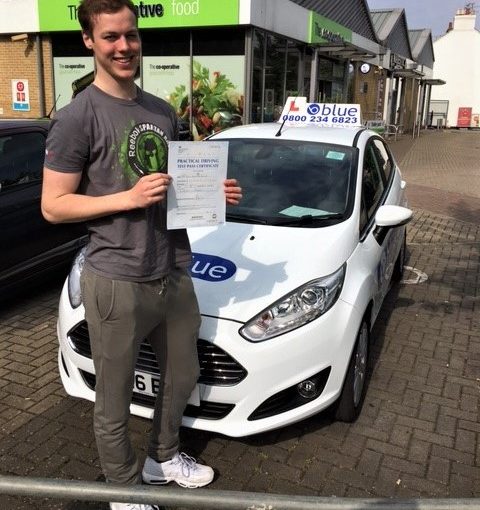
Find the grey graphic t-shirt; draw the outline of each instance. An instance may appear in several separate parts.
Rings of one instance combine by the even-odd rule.
[[[176,139],[177,121],[173,109],[163,100],[138,89],[136,100],[124,100],[110,96],[91,84],[69,104],[57,112],[52,122],[47,141],[45,164],[47,168],[61,172],[83,172],[78,192],[90,196],[101,196],[131,189],[141,176],[153,172],[167,172],[168,141]],[[166,212],[165,201],[145,209],[139,209],[107,216],[87,222],[90,236],[86,260],[89,267],[98,274],[116,279],[135,281],[149,281],[168,274],[172,267],[188,267],[191,257],[189,241],[185,230],[166,231]]]

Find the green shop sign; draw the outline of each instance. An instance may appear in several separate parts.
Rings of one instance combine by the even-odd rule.
[[[349,29],[329,19],[314,12],[311,12],[310,17],[310,27],[309,42],[313,44],[330,43],[335,43],[352,42],[352,31]]]
[[[159,28],[239,25],[239,0],[221,0],[222,5],[220,9],[218,0],[132,0],[137,8],[139,19],[139,28]],[[38,0],[39,20],[41,32],[66,31],[77,31],[80,27],[77,17],[78,0]]]

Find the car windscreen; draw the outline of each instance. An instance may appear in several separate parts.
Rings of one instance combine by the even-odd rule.
[[[234,221],[275,225],[302,226],[323,226],[346,219],[353,197],[352,184],[354,175],[355,148],[345,146],[303,141],[259,139],[229,139],[228,177],[238,179],[243,191],[243,198],[238,206],[227,206],[227,221]]]

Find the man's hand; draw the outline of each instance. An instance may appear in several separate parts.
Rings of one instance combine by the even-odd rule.
[[[89,220],[139,208],[146,208],[165,199],[168,187],[172,179],[168,174],[159,173],[151,174],[141,177],[135,185],[129,190],[98,196],[89,196],[77,193],[81,180],[82,172],[68,173],[60,172],[44,167],[42,193],[42,212],[46,220],[52,223],[69,223]]]
[[[138,181],[129,191],[129,196],[134,208],[146,208],[165,199],[168,187],[171,181],[171,176],[163,173],[154,173],[141,177]]]
[[[235,179],[226,179],[224,182],[224,188],[225,196],[227,204],[232,205],[238,205],[242,197],[242,189],[239,185],[238,181]]]

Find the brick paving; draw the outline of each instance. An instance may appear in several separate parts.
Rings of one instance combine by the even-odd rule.
[[[362,414],[355,424],[334,423],[327,412],[277,431],[239,439],[186,429],[181,430],[185,450],[216,467],[217,476],[211,488],[326,496],[402,498],[480,497],[480,315],[479,311],[480,265],[480,164],[480,132],[432,132],[412,141],[406,136],[390,145],[402,167],[415,217],[408,230],[408,266],[427,274],[428,281],[418,284],[401,284],[391,289],[375,327],[369,386]],[[55,330],[57,301],[62,282],[58,280],[0,306],[0,474],[91,480],[100,480],[101,476],[91,425],[93,404],[65,396],[56,366],[57,348]],[[107,509],[105,504],[0,496],[1,510],[52,510]],[[131,421],[132,437],[142,457],[150,422],[134,417]],[[416,272],[407,270],[406,280],[415,280]]]
[[[478,223],[480,215],[480,131],[435,130],[424,132],[420,137],[413,140],[406,135],[396,142],[391,143],[392,148],[396,155],[408,184],[408,193],[411,204],[421,209],[425,209],[430,212],[450,216],[467,222]]]

